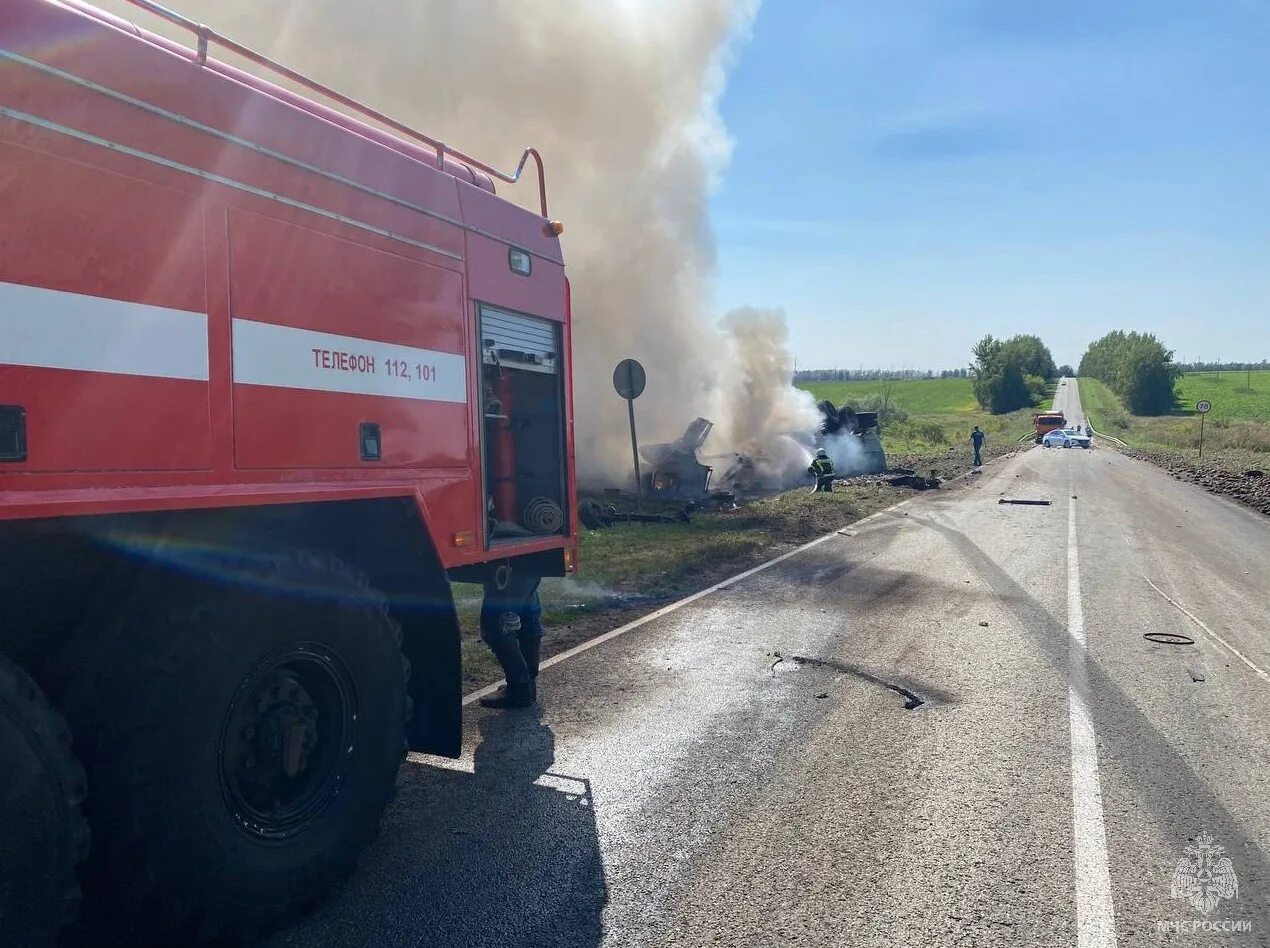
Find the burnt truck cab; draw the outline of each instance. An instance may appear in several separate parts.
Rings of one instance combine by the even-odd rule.
[[[148,0],[131,1],[190,34],[183,45],[73,0],[0,0],[0,646],[68,720],[78,755],[39,777],[54,784],[83,764],[95,820],[87,877],[119,907],[110,924],[137,924],[139,901],[187,905],[177,929],[230,935],[259,928],[306,904],[347,872],[387,801],[403,748],[457,756],[461,737],[460,633],[448,581],[565,574],[575,568],[577,543],[569,300],[558,222],[549,219],[542,161],[532,148],[508,174],[359,104]],[[495,181],[516,182],[531,158],[537,165],[538,207],[530,211],[496,194]],[[215,59],[218,46],[284,77],[305,96]],[[138,866],[147,881],[124,899],[135,879],[111,880],[114,863]],[[158,784],[127,775],[181,774]]]

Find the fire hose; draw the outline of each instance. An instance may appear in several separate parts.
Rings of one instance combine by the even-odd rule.
[[[535,533],[544,534],[552,534],[560,532],[564,524],[564,516],[563,511],[559,504],[548,498],[540,496],[532,500],[526,505],[524,513],[524,525]]]

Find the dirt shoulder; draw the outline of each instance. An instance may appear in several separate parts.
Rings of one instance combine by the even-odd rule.
[[[1264,452],[1244,451],[1224,451],[1219,455],[1199,460],[1196,454],[1130,448],[1117,448],[1124,454],[1155,464],[1180,480],[1195,484],[1213,493],[1229,497],[1263,514],[1270,516],[1270,458]]]

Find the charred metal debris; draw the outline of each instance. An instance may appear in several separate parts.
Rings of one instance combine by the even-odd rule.
[[[702,453],[714,425],[707,418],[695,418],[677,441],[644,445],[638,450],[647,467],[644,486],[647,496],[664,500],[707,501],[791,488],[812,483],[805,469],[817,449],[826,448],[843,478],[886,472],[886,462],[880,436],[878,412],[857,412],[849,405],[835,406],[830,400],[819,402],[820,424],[815,430],[783,433],[739,451],[716,454]]]

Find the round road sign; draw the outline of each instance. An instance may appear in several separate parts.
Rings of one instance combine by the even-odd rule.
[[[1212,408],[1210,401],[1205,399],[1206,400],[1200,400],[1196,405],[1196,411],[1201,414],[1207,414]]]
[[[615,368],[613,378],[614,388],[621,397],[630,400],[637,398],[644,391],[646,384],[646,377],[645,370],[639,362],[633,359],[624,359]]]

